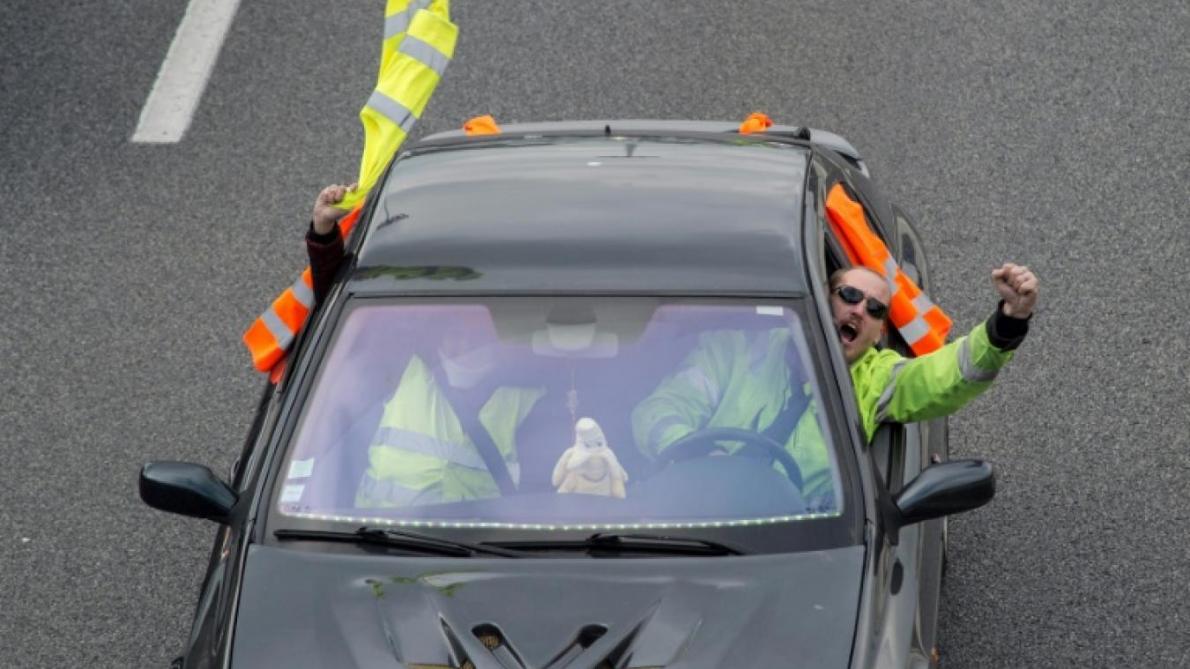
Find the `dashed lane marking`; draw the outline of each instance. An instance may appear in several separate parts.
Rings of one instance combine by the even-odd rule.
[[[238,8],[239,0],[190,0],[187,8],[142,111],[137,127],[130,140],[135,143],[175,143],[181,140],[189,125],[218,56],[226,33]]]

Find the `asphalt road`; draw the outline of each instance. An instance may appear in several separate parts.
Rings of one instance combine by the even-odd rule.
[[[490,112],[502,121],[629,117],[738,119],[759,108],[781,121],[835,130],[861,148],[884,189],[915,216],[930,250],[941,303],[966,328],[994,305],[988,271],[1006,258],[1027,264],[1042,277],[1042,304],[1028,341],[995,389],[951,422],[954,452],[991,458],[999,468],[999,492],[992,505],[952,521],[952,561],[940,626],[946,667],[1190,667],[1190,366],[1186,331],[1190,320],[1190,237],[1183,218],[1190,196],[1190,8],[1184,0],[1072,3],[1037,0],[949,2],[532,2],[454,0],[460,51],[417,132],[454,128],[471,115]],[[136,497],[135,474],[146,459],[196,460],[224,472],[242,443],[261,383],[238,342],[241,331],[303,263],[301,233],[320,185],[353,177],[363,137],[356,117],[375,76],[383,2],[244,1],[188,134],[174,145],[136,146],[128,141],[185,6],[184,0],[88,3],[4,0],[0,23],[0,455],[0,667],[163,667],[185,642],[213,526],[148,510]]]

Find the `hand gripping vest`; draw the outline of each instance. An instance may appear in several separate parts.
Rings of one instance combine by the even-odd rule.
[[[892,295],[888,317],[917,357],[943,347],[952,325],[952,321],[898,266],[881,239],[873,232],[865,216],[862,205],[852,199],[841,183],[836,183],[829,192],[826,204],[827,217],[851,262],[874,270],[888,281]]]
[[[385,37],[383,41],[377,85],[359,115],[366,134],[357,189],[347,194],[337,206],[350,212],[339,224],[339,232],[345,239],[358,219],[364,200],[420,116],[439,82],[453,53],[457,39],[457,27],[450,21],[448,0],[388,0],[385,12]],[[242,339],[252,355],[254,368],[267,372],[280,362],[313,308],[312,275],[308,265],[298,279],[277,298],[246,330]]]

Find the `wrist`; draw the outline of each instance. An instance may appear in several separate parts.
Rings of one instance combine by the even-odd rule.
[[[1026,320],[1030,318],[1032,314],[1032,309],[1028,309],[1021,307],[1017,307],[1015,308],[1006,301],[1002,301],[1000,305],[1000,311],[1004,316],[1017,319]]]
[[[1015,350],[1023,341],[1028,330],[1030,315],[1023,318],[1013,316],[1006,312],[1006,303],[1001,301],[992,315],[985,323],[985,327],[990,343],[996,348],[1006,351]]]
[[[312,227],[315,233],[319,235],[326,235],[334,230],[336,221],[332,219],[323,219],[315,218],[312,222]]]
[[[340,238],[339,232],[332,227],[330,230],[324,231],[320,230],[312,220],[306,236],[308,241],[320,244],[329,244]]]

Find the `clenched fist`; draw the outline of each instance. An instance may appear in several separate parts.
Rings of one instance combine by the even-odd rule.
[[[355,190],[358,185],[354,183],[349,185],[332,185],[325,188],[318,195],[314,205],[312,219],[315,233],[322,235],[329,233],[337,222],[347,213],[333,205],[341,201],[347,193]]]
[[[1010,263],[1004,263],[1001,267],[993,270],[992,275],[993,285],[1004,302],[1002,312],[1007,316],[1024,319],[1031,315],[1038,298],[1039,286],[1038,279],[1027,267]]]

